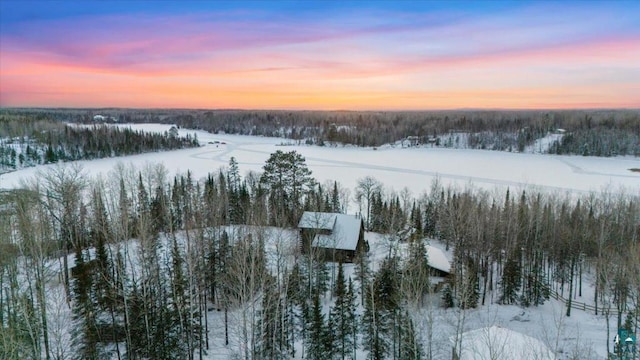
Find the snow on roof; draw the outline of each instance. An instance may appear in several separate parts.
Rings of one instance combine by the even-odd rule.
[[[344,250],[356,250],[360,234],[361,224],[361,219],[354,215],[350,215],[334,213],[310,212],[305,212],[300,221],[298,227],[306,229],[331,230],[331,234],[317,234],[312,242],[312,247],[332,248]]]
[[[451,266],[449,261],[444,252],[440,249],[431,245],[427,245],[427,251],[428,265],[433,268],[447,273],[451,273]]]
[[[337,214],[333,213],[313,212],[305,211],[302,216],[297,227],[307,229],[333,230],[336,220]]]
[[[556,358],[552,351],[541,341],[537,339],[509,329],[497,326],[491,326],[463,333],[461,336],[462,344],[462,352],[459,360],[483,360],[487,359],[498,360],[525,359],[548,360],[555,360]],[[451,343],[455,345],[455,336],[450,338]]]

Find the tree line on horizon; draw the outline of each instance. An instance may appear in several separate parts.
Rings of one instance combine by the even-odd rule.
[[[414,136],[417,142],[434,146],[466,148],[521,152],[537,140],[561,129],[566,135],[550,146],[548,153],[594,156],[640,155],[640,111],[632,109],[606,110],[456,110],[442,111],[296,111],[274,110],[245,110],[97,109],[3,109],[4,114],[19,114],[68,122],[93,123],[94,115],[108,115],[111,121],[141,123],[155,123],[174,124],[184,128],[199,129],[211,132],[260,136],[281,137],[302,143],[330,146],[345,144],[360,146],[378,146],[395,143]]]

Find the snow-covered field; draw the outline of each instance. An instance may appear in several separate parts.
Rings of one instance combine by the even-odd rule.
[[[406,187],[416,195],[429,188],[434,178],[439,178],[441,182],[461,187],[472,186],[490,190],[507,186],[513,188],[532,188],[549,191],[582,193],[607,189],[637,194],[640,190],[640,174],[631,172],[629,168],[640,168],[640,159],[631,157],[600,158],[596,157],[563,156],[464,149],[383,147],[377,148],[337,147],[321,147],[299,144],[287,139],[218,134],[182,129],[180,135],[196,133],[201,144],[200,148],[161,152],[89,161],[80,161],[86,172],[93,175],[106,174],[119,162],[140,166],[146,163],[163,163],[170,172],[183,172],[190,170],[196,178],[204,177],[208,173],[227,165],[230,158],[235,157],[239,164],[241,172],[260,171],[269,155],[277,150],[289,151],[296,150],[304,156],[315,178],[321,182],[328,180],[338,180],[345,187],[353,189],[358,179],[367,176],[372,176],[390,188],[400,190]],[[21,180],[32,177],[46,165],[0,175],[0,188],[12,188],[18,186]],[[119,125],[141,130],[163,132],[169,129],[170,125],[152,124],[135,124],[131,125]]]

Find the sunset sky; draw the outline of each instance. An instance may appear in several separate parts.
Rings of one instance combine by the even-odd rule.
[[[185,2],[159,1],[23,1],[0,0],[0,107],[100,107],[183,108],[411,110],[483,108],[640,108],[640,1],[527,2],[401,1],[391,2],[373,1]]]

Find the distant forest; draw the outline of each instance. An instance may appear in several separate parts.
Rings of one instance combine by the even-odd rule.
[[[174,124],[181,127],[204,130],[213,133],[220,133],[280,137],[311,144],[330,146],[345,144],[360,146],[378,146],[395,143],[408,139],[414,144],[521,152],[528,146],[533,146],[536,140],[553,133],[563,134],[559,139],[543,150],[556,154],[568,154],[592,156],[640,155],[640,110],[554,110],[504,111],[475,110],[392,112],[237,110],[153,110],[111,109],[4,109],[0,114],[21,114],[40,119],[51,119],[68,122],[94,123],[94,116],[99,115],[112,122],[155,123]]]
[[[43,117],[28,115],[21,116],[0,114],[0,173],[26,167],[42,164],[79,160],[86,160],[143,153],[152,151],[169,150],[198,146],[198,139],[190,136],[179,137],[176,132],[162,134],[137,131],[126,128],[110,127],[99,124],[88,126],[70,126],[58,121],[48,120],[48,116]]]

